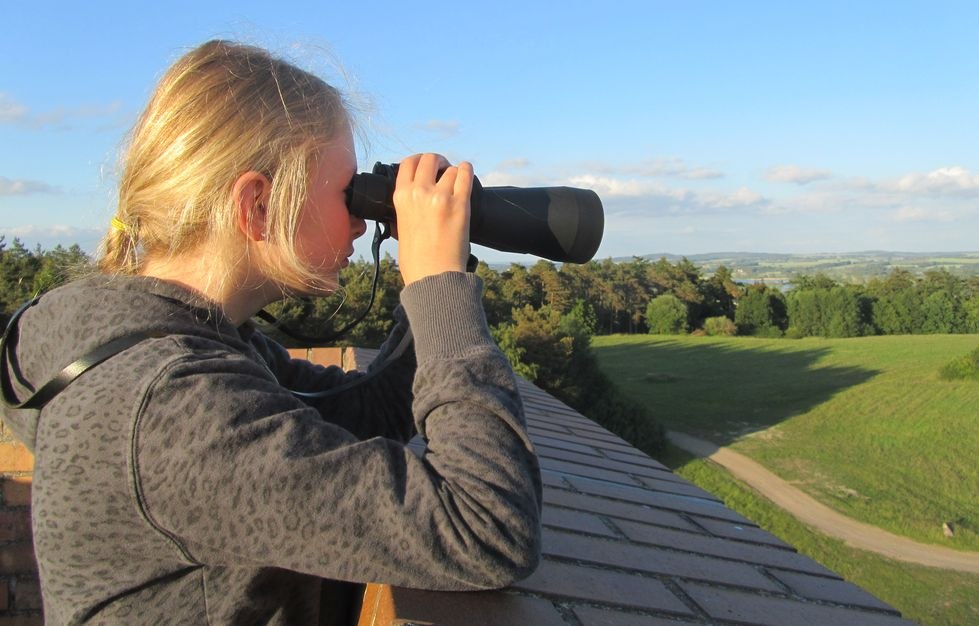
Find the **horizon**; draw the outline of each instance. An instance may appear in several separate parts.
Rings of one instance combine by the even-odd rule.
[[[833,0],[809,7],[760,2],[749,7],[661,2],[571,3],[555,8],[501,0],[490,14],[474,6],[438,3],[421,15],[400,4],[376,9],[293,1],[270,7],[253,1],[199,4],[183,0],[164,6],[135,6],[117,1],[88,6],[55,4],[6,7],[7,34],[0,42],[0,56],[10,59],[0,74],[0,208],[0,234],[46,249],[75,243],[93,253],[112,216],[117,153],[159,76],[183,51],[214,37],[237,39],[267,47],[339,86],[355,104],[363,138],[357,154],[362,172],[375,160],[390,162],[417,151],[439,151],[454,161],[470,159],[484,185],[573,186],[595,189],[605,206],[605,237],[595,259],[648,255],[645,250],[683,250],[687,256],[739,249],[772,254],[847,254],[873,250],[923,253],[969,251],[979,230],[979,127],[974,123],[979,101],[979,47],[979,4],[967,2],[892,3],[886,11]],[[487,262],[533,262],[535,258],[476,248]],[[369,236],[359,240],[354,257],[369,257]]]

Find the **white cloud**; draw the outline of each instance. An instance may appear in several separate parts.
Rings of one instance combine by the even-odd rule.
[[[940,195],[979,195],[979,175],[973,174],[963,167],[957,166],[940,168],[926,173],[908,173],[887,186],[897,191],[915,194]]]
[[[832,177],[832,172],[824,169],[804,169],[796,165],[791,164],[772,167],[764,173],[764,179],[774,182],[783,182],[794,183],[800,185],[805,185],[815,181],[828,179]]]
[[[655,193],[659,194],[665,191],[663,186],[652,182],[633,179],[620,179],[609,176],[599,176],[587,174],[570,177],[569,182],[572,186],[592,189],[601,196],[613,196],[635,197]]]
[[[744,209],[761,210],[770,205],[770,200],[744,186],[732,191],[698,191],[690,189],[669,187],[661,183],[645,180],[592,175],[588,174],[571,177],[568,181],[570,185],[594,190],[604,200],[610,201],[627,210],[649,214],[710,214]]]
[[[73,107],[60,107],[44,112],[33,112],[26,106],[18,102],[7,94],[0,92],[0,124],[11,124],[34,129],[70,127],[73,122],[84,119],[112,117],[119,113],[121,107],[118,101],[103,105],[84,105]]]
[[[0,175],[0,196],[27,195],[38,193],[59,193],[56,188],[44,182],[24,179],[9,179]]]
[[[445,120],[431,120],[416,124],[415,127],[421,130],[432,133],[441,139],[447,139],[456,136],[459,132],[461,127],[459,121]]]

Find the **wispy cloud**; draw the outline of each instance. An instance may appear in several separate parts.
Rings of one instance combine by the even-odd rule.
[[[440,139],[446,139],[454,137],[459,133],[461,126],[458,121],[448,120],[430,120],[425,122],[415,124],[416,128],[436,135]]]
[[[691,180],[703,180],[724,178],[724,173],[716,169],[688,164],[682,159],[678,157],[657,157],[646,161],[633,168],[627,168],[627,173],[650,177],[661,177]]]
[[[41,181],[37,181],[26,179],[9,179],[0,175],[0,196],[6,196],[59,193],[57,188]]]
[[[764,177],[767,181],[794,183],[800,185],[805,185],[820,180],[825,180],[832,177],[832,172],[825,169],[806,169],[802,168],[797,165],[790,164],[777,166],[771,168],[765,172]]]
[[[112,118],[118,115],[122,106],[117,102],[100,105],[84,105],[72,107],[58,107],[47,111],[35,112],[5,93],[0,92],[0,124],[9,124],[37,130],[41,129],[56,128],[62,129],[71,128],[74,123],[87,119]]]
[[[525,158],[519,157],[506,160],[500,163],[497,168],[498,170],[507,171],[526,169],[530,164],[529,160]]]
[[[762,210],[770,204],[770,200],[745,186],[729,191],[706,191],[666,186],[661,182],[630,178],[620,178],[587,174],[570,177],[568,181],[570,185],[592,189],[601,197],[614,201],[620,199],[627,201],[626,205],[634,209],[652,213],[685,214],[706,214],[747,209]]]
[[[914,206],[901,207],[894,211],[889,216],[889,220],[897,222],[948,222],[954,220],[955,216],[952,211],[934,207]]]

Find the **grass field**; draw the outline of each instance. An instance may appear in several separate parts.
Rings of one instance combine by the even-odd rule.
[[[847,339],[778,339],[634,336],[596,337],[593,344],[601,366],[625,392],[644,403],[664,426],[728,445],[757,460],[824,503],[851,517],[917,540],[965,550],[979,550],[979,383],[939,381],[937,372],[943,364],[979,346],[979,335],[888,336]],[[944,537],[942,523],[952,522],[956,536]]]
[[[802,553],[823,564],[901,611],[904,616],[926,626],[960,626],[979,623],[979,576],[945,571],[888,560],[877,555],[848,547],[839,541],[814,532],[755,493],[709,461],[694,459],[678,449],[670,447],[659,459],[689,480],[723,499],[727,505],[793,545]]]

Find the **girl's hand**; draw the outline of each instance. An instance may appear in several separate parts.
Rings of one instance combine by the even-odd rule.
[[[448,271],[465,272],[469,254],[470,197],[473,183],[473,168],[467,161],[454,168],[442,155],[425,154],[408,157],[400,163],[393,197],[397,218],[396,234],[399,242],[399,266],[405,285],[429,276]],[[444,170],[440,178],[436,181],[437,172]]]

